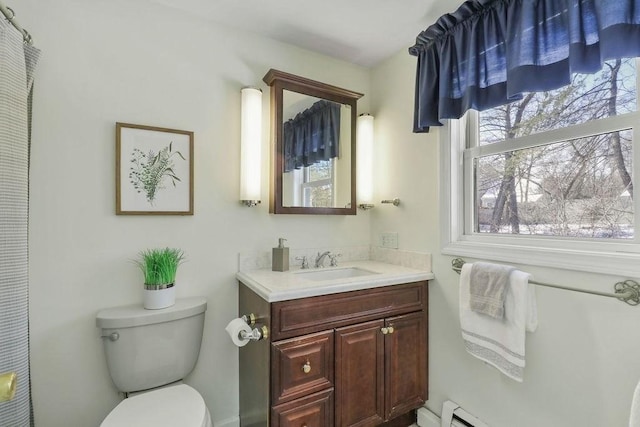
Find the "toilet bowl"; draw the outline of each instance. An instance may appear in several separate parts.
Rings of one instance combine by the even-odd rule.
[[[111,308],[99,311],[95,322],[101,330],[109,373],[116,388],[128,396],[114,408],[102,422],[100,427],[212,427],[210,414],[202,397],[197,390],[181,382],[194,368],[199,354],[204,324],[204,315],[207,304],[204,298],[197,297],[177,300],[174,306],[158,310],[147,310],[138,305]]]
[[[184,427],[212,427],[210,415],[204,401],[199,393],[190,386],[183,384],[182,385],[170,386],[124,399],[117,407],[112,410],[102,423],[100,427],[173,427],[177,426]]]

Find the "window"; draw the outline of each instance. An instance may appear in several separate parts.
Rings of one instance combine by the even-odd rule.
[[[521,100],[483,112],[469,112],[463,119],[450,121],[442,133],[444,186],[442,194],[448,196],[443,205],[442,218],[448,218],[443,235],[443,253],[601,272],[640,275],[640,229],[633,183],[634,170],[640,166],[637,130],[640,120],[637,106],[638,89],[635,59],[606,62],[601,72],[591,75],[575,75],[571,85],[553,91],[527,94]]]
[[[336,207],[336,193],[335,189],[336,175],[336,165],[337,157],[329,160],[319,161],[311,165],[283,173],[283,206],[318,207]]]
[[[304,202],[303,206],[308,207],[331,207],[335,206],[333,192],[334,160],[320,161],[308,167],[303,168],[303,182],[301,185],[302,194]]]

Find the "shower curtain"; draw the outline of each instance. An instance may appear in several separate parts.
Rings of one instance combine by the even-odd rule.
[[[28,294],[28,198],[29,156],[31,113],[31,97],[34,71],[39,57],[39,50],[23,41],[23,35],[6,20],[0,16],[0,81],[0,373],[17,372],[17,388],[15,398],[11,401],[0,403],[0,425],[25,427],[33,424],[30,390],[29,355]]]

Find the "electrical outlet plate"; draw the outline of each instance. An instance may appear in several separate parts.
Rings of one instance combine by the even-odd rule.
[[[384,232],[381,236],[382,243],[382,247],[389,248],[397,249],[398,247],[398,233],[396,232]]]

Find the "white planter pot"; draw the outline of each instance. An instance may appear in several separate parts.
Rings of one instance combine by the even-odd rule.
[[[145,309],[161,309],[169,307],[175,304],[175,288],[174,284],[170,284],[166,285],[144,285],[143,294],[143,305]]]

